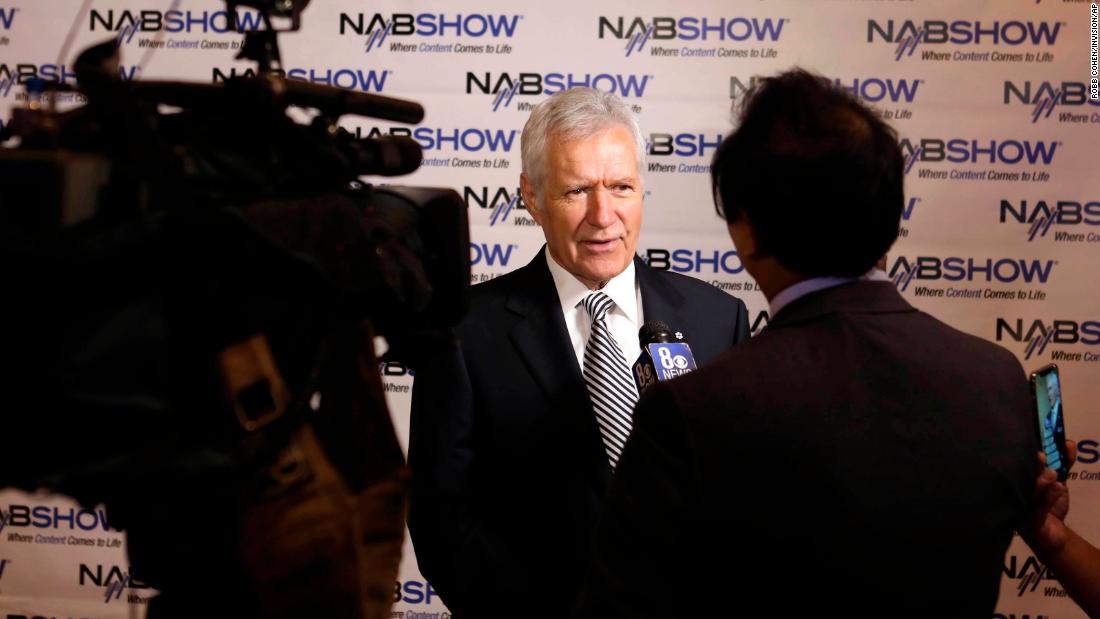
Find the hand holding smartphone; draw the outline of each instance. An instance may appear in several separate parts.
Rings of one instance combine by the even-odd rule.
[[[1042,451],[1046,454],[1047,466],[1056,472],[1059,481],[1064,481],[1068,475],[1070,463],[1065,444],[1064,409],[1061,392],[1061,383],[1057,365],[1052,364],[1031,373],[1030,378],[1031,390],[1036,413],[1037,429]]]

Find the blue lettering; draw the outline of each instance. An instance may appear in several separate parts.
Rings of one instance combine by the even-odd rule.
[[[466,36],[478,38],[485,36],[498,37],[502,36],[510,38],[514,36],[520,15],[494,15],[472,14],[466,15],[458,14],[450,18],[442,14],[421,13],[415,16],[415,34],[422,36],[446,36],[450,34],[457,36]],[[403,32],[399,34],[412,34],[412,32]]]
[[[1037,24],[1033,22],[1028,22],[1027,27],[1031,43],[1037,45],[1043,42],[1049,45],[1053,45],[1057,39],[1062,23],[1058,22],[1053,22],[1053,31],[1051,28],[1052,24],[1048,22],[1040,22]]]
[[[677,25],[680,32],[679,38],[683,40],[695,40],[699,38],[700,34],[700,30],[698,26],[699,19],[694,17],[685,17],[680,19]]]
[[[480,264],[483,260],[487,266],[507,266],[510,260],[512,252],[517,246],[516,245],[486,244],[485,243],[479,244],[471,243],[471,264]]]
[[[785,20],[781,19],[775,20],[768,18],[761,21],[754,18],[752,21],[754,33],[757,39],[761,41],[767,39],[774,42],[778,40],[781,35]]]
[[[943,261],[942,265],[943,279],[950,281],[959,281],[963,279],[969,279],[967,276],[968,272],[962,259],[957,257],[949,257]],[[973,262],[971,258],[970,263],[971,269],[973,266]]]
[[[9,9],[0,8],[0,25],[3,29],[7,30],[11,28],[17,8],[7,8]]]
[[[209,24],[209,17],[207,11],[203,11],[200,18],[195,18],[191,11],[186,11],[186,31],[190,33],[195,26],[201,26],[203,32],[207,32]]]
[[[622,76],[623,75],[616,75],[618,88],[618,92],[621,96],[628,97],[632,96],[637,97],[643,97],[645,92],[650,75],[641,76],[640,84],[637,75]]]
[[[767,18],[763,19],[742,17],[722,18],[715,22],[707,18],[683,17],[678,20],[675,25],[676,31],[670,34],[669,39],[673,33],[678,39],[689,41],[710,39],[710,35],[715,35],[718,40],[729,40],[742,42],[751,38],[760,41],[768,40],[777,41],[782,33],[785,20]]]
[[[1090,439],[1077,441],[1078,456],[1077,461],[1083,464],[1094,464],[1100,461],[1100,442]]]
[[[991,36],[993,44],[997,44],[999,41],[1001,30],[996,22],[989,28],[983,29],[980,21],[974,23],[973,40],[974,44],[980,44],[983,35],[987,35]]]
[[[493,37],[498,37],[502,35],[509,38],[513,37],[518,23],[519,15],[490,15],[485,17],[489,24],[490,31]]]
[[[696,253],[697,272],[702,272],[704,263],[712,266],[714,274],[718,272],[719,258],[719,252],[715,249],[710,258],[704,258],[702,250],[696,250],[695,255]]]
[[[917,203],[921,201],[921,198],[917,197],[910,197],[907,202],[903,210],[902,215],[902,219],[907,222],[910,218],[913,210]]]
[[[1086,345],[1095,345],[1100,344],[1100,322],[1094,321],[1087,321],[1081,324],[1081,342]]]
[[[402,600],[403,602],[411,604],[421,604],[424,600],[423,587],[423,583],[415,581],[408,581],[404,583],[403,590],[405,594]]]
[[[183,18],[183,12],[176,10],[166,11],[164,18],[165,25],[164,30],[169,33],[177,33],[185,31],[185,21]]]
[[[1042,159],[1043,164],[1050,164],[1054,156],[1058,143],[1053,141],[1049,143],[1040,141],[1034,144],[1034,149],[1031,142],[1025,141],[1023,144],[1029,164],[1035,164],[1038,159]]]
[[[972,149],[970,157],[970,162],[976,162],[978,158],[979,154],[988,154],[990,159],[990,163],[996,163],[997,159],[996,155],[997,153],[997,144],[995,141],[991,141],[988,148],[981,148],[978,144],[977,139],[972,142]]]
[[[68,514],[63,516],[56,506],[53,510],[54,526],[59,527],[62,520],[67,520],[70,529],[75,528],[75,510],[71,508],[68,509]]]
[[[31,526],[38,528],[51,528],[54,522],[51,516],[52,516],[53,510],[46,506],[37,506],[31,509]]]
[[[715,32],[719,35],[719,39],[724,39],[725,19],[721,19],[719,23],[714,25],[710,24],[708,19],[704,17],[702,20],[701,32],[702,30],[702,40],[707,40],[708,36],[708,32]]]
[[[438,32],[439,36],[445,36],[447,27],[454,27],[454,36],[460,36],[463,34],[464,22],[461,14],[456,16],[453,22],[448,22],[445,16],[441,14],[438,17]],[[467,18],[465,24],[469,24],[469,18]],[[473,35],[477,37],[481,35]]]
[[[544,76],[544,86],[543,94],[550,95],[565,89],[563,82],[564,75],[560,73],[549,73]]]
[[[431,604],[433,599],[439,595],[430,583],[417,581],[407,581],[402,586],[399,582],[399,590],[404,592],[404,597],[400,598],[400,601],[410,604]]]
[[[889,90],[889,96],[893,102],[897,102],[903,98],[907,102],[912,102],[916,95],[920,82],[919,80],[908,80],[903,79],[899,80],[887,80],[887,86]]]
[[[245,11],[238,10],[236,16],[236,26],[242,30],[248,31],[259,30],[263,25],[259,12]]]
[[[695,266],[692,261],[693,255],[691,250],[683,249],[677,249],[672,252],[671,263],[670,269],[680,273],[691,272],[695,270]]]
[[[1053,260],[1048,260],[1044,263],[1038,260],[1032,260],[1029,266],[1023,259],[1019,260],[1020,271],[1022,272],[1024,281],[1030,283],[1037,279],[1041,283],[1046,283],[1049,278],[1054,262]]]
[[[385,82],[391,71],[386,70],[379,72],[372,70],[368,71],[364,76],[363,70],[356,70],[357,80],[360,90],[367,92],[382,92],[385,87]]]
[[[503,150],[507,152],[511,151],[513,142],[517,134],[517,130],[511,130],[507,133],[503,130],[498,129],[494,132],[471,130],[469,131],[476,131],[480,134],[485,135],[488,142],[490,151],[494,151]]]

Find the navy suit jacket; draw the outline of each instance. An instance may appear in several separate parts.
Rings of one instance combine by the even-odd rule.
[[[458,346],[416,368],[413,393],[409,461],[414,479],[408,520],[420,569],[457,618],[482,619],[495,616],[564,617],[572,605],[591,552],[591,539],[612,473],[574,351],[570,342],[553,280],[541,250],[527,266],[472,288],[470,312],[456,330]],[[741,301],[699,280],[654,269],[635,259],[645,321],[662,320],[683,333],[699,366],[749,336],[746,308]]]
[[[1005,349],[954,329],[911,307],[889,282],[858,282],[812,293],[779,310],[762,334],[726,353],[708,367],[649,390],[636,407],[633,431],[622,455],[597,534],[594,563],[578,615],[586,619],[736,616],[738,611],[758,608],[775,617],[991,617],[998,594],[1005,552],[1018,519],[1026,514],[1036,475],[1036,435],[1026,378],[1018,361]]]

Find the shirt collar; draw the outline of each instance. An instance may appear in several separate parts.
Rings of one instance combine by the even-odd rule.
[[[769,303],[769,316],[774,317],[786,306],[798,299],[808,294],[854,281],[859,278],[839,277],[817,277],[800,281],[786,288],[776,295]]]
[[[874,281],[891,281],[884,270],[875,267],[859,278],[843,277],[820,277],[803,280],[783,290],[773,298],[769,304],[769,315],[773,317],[784,307],[801,297],[822,290],[859,280]]]
[[[638,323],[638,307],[635,280],[635,266],[632,259],[623,271],[608,281],[600,291],[607,295],[615,303],[615,307],[634,323]],[[564,315],[574,310],[591,291],[573,275],[557,263],[550,254],[547,246],[544,250],[544,255],[555,285]]]

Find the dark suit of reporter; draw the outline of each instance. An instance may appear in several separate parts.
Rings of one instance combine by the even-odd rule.
[[[759,608],[771,616],[939,616],[989,618],[998,594],[1005,550],[1030,498],[1036,446],[1025,377],[1017,360],[1002,348],[949,327],[906,303],[885,276],[863,277],[896,240],[902,205],[902,158],[893,131],[849,95],[802,71],[764,80],[747,101],[739,128],[720,146],[713,167],[715,193],[742,261],[770,301],[772,320],[764,332],[696,372],[649,390],[635,411],[635,428],[624,452],[597,535],[597,556],[582,598],[580,617],[699,617],[718,611]]]

